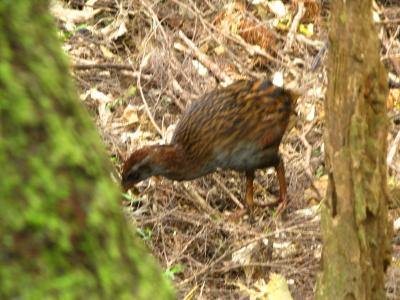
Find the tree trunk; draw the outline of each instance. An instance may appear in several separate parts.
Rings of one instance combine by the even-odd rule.
[[[170,299],[175,297],[172,289],[138,238],[133,235],[134,229],[128,225],[118,204],[118,190],[110,179],[110,170],[105,153],[88,114],[78,101],[65,58],[61,53],[52,19],[48,14],[48,1],[0,1],[0,192],[0,299]]]
[[[380,61],[377,34],[372,21],[371,1],[359,0],[350,1],[331,1],[332,15],[330,26],[330,46],[328,64],[328,75],[329,81],[325,106],[326,123],[327,129],[325,142],[326,148],[326,162],[329,175],[329,187],[325,204],[322,209],[321,226],[323,235],[322,272],[317,287],[317,299],[355,299],[359,300],[368,299],[380,300],[385,298],[384,283],[384,273],[390,261],[392,228],[388,221],[388,196],[386,176],[387,125],[386,110],[387,78],[384,68]]]

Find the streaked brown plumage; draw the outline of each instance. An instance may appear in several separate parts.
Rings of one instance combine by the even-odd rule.
[[[167,145],[148,146],[133,152],[124,165],[122,175],[122,184],[125,189],[129,189],[135,184],[151,176],[161,175],[173,180],[191,180],[213,172],[218,168],[245,172],[247,181],[246,190],[246,201],[249,208],[253,207],[253,182],[255,169],[275,167],[279,179],[281,208],[286,205],[286,187],[283,162],[279,154],[279,145],[289,122],[290,115],[294,112],[294,103],[297,97],[294,93],[275,86],[269,80],[241,80],[227,87],[216,90],[206,94],[192,104],[182,116],[175,130],[171,143]]]

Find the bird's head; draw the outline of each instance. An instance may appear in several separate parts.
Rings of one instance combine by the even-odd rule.
[[[140,149],[132,153],[129,157],[125,162],[123,168],[122,175],[121,173],[122,178],[121,182],[124,190],[128,190],[138,183],[154,175],[152,159],[153,153],[153,147],[149,146]]]

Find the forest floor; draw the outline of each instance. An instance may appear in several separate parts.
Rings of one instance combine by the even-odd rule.
[[[255,182],[255,221],[252,225],[246,218],[234,223],[228,216],[243,204],[244,176],[235,172],[220,172],[189,182],[179,183],[155,177],[138,185],[134,192],[121,195],[121,206],[165,271],[166,276],[171,277],[182,299],[260,299],[272,285],[267,283],[272,278],[279,283],[279,274],[285,278],[293,299],[313,299],[321,256],[321,238],[319,226],[319,209],[327,187],[327,177],[324,162],[324,114],[323,103],[327,85],[326,67],[329,1],[307,0],[303,6],[297,1],[275,1],[193,0],[152,1],[148,0],[87,0],[66,0],[52,4],[52,11],[58,22],[60,35],[65,51],[70,57],[73,75],[82,101],[90,111],[117,170],[132,151],[144,145],[168,142],[180,115],[190,103],[205,92],[238,79],[271,77],[277,82],[295,81],[298,86],[310,86],[309,91],[297,101],[297,123],[285,136],[280,149],[285,163],[290,203],[284,217],[277,217],[265,204],[279,195],[278,182],[274,170],[258,170]],[[400,3],[393,1],[376,1],[374,5],[374,18],[381,43],[381,57],[393,81],[400,77]],[[400,157],[398,153],[400,121],[400,89],[391,88],[388,100],[388,114],[390,121],[388,165],[390,186],[396,186],[400,181]],[[397,228],[393,242],[393,260],[386,277],[387,299],[400,299],[400,233]],[[399,209],[392,208],[390,214],[394,221],[400,219]]]

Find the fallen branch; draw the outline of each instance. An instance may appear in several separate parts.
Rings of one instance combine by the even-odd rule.
[[[319,201],[323,200],[322,199],[322,196],[319,191],[315,185],[313,181],[313,177],[312,172],[310,165],[311,158],[312,152],[312,147],[310,143],[308,141],[306,137],[309,132],[310,132],[317,122],[315,119],[309,126],[300,136],[300,140],[306,149],[305,159],[303,162],[304,170],[305,168],[305,173],[310,181],[310,185],[311,189],[315,191]]]
[[[241,209],[245,208],[244,207],[243,205],[233,193],[229,191],[229,189],[224,185],[222,181],[220,181],[218,177],[214,175],[213,178],[216,183],[225,191],[236,205]]]
[[[145,107],[145,110],[152,124],[159,134],[162,136],[162,131],[155,121],[155,120],[150,111],[150,109],[146,99],[143,92],[141,84],[141,76],[142,68],[144,64],[143,62],[148,60],[145,58],[152,54],[151,51],[147,56],[143,58],[141,65],[140,63],[139,71],[139,75],[137,79],[137,89],[138,89],[143,103]]]
[[[292,47],[294,39],[295,39],[298,27],[301,20],[305,13],[305,7],[303,2],[299,0],[298,5],[298,10],[296,15],[294,18],[288,33],[287,37],[287,41],[285,46],[284,49],[286,51]]]
[[[131,65],[127,64],[123,64],[103,63],[77,63],[71,67],[75,70],[88,70],[95,69],[108,70],[113,69],[123,71],[130,71],[126,73],[123,74],[134,78],[138,78],[140,76],[147,80],[149,80],[154,76],[146,74],[142,74],[134,69]]]
[[[193,188],[190,184],[186,183],[183,184],[184,189],[188,195],[189,200],[197,207],[206,212],[210,215],[212,216],[216,216],[220,215],[220,213],[212,208]]]
[[[233,81],[225,72],[220,69],[218,65],[211,61],[211,60],[207,55],[200,51],[192,41],[181,31],[178,32],[179,36],[189,48],[192,54],[193,55],[206,67],[221,81],[226,85],[227,85],[233,82]]]

